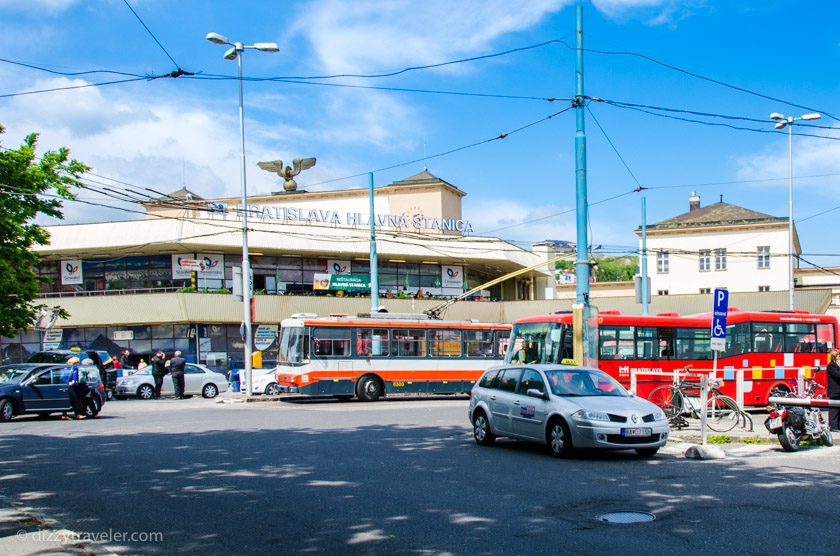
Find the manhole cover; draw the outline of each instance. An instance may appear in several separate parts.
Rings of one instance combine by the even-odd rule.
[[[610,512],[598,515],[595,519],[605,522],[619,524],[630,524],[651,522],[656,519],[652,513],[633,511],[617,511],[615,512]]]

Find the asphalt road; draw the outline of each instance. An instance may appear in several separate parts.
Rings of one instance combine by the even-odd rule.
[[[541,447],[507,440],[487,449],[474,445],[466,415],[466,398],[378,402],[280,402],[249,404],[219,404],[200,399],[110,402],[99,419],[78,422],[24,417],[0,426],[0,494],[25,503],[76,532],[162,533],[163,540],[111,542],[102,549],[130,554],[169,554],[177,552],[210,554],[323,552],[333,554],[647,554],[712,553],[765,554],[804,551],[810,554],[840,553],[840,535],[836,534],[840,496],[840,448],[819,448],[796,454],[775,451],[758,456],[714,461],[693,461],[666,454],[645,461],[631,452],[581,454],[570,460],[555,460]],[[649,524],[617,525],[597,521],[600,513],[625,510],[650,512],[657,518]]]

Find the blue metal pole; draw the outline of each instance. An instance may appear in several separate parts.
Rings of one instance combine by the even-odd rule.
[[[583,56],[583,24],[582,5],[577,5],[576,10],[576,30],[577,40],[576,63],[576,94],[574,102],[576,113],[576,129],[575,144],[576,166],[576,219],[577,237],[576,282],[576,299],[578,303],[589,304],[589,279],[590,273],[587,226],[588,220],[587,186],[586,173],[586,139],[584,125],[585,106],[584,101]]]
[[[378,270],[375,231],[374,191],[374,179],[372,171],[369,175],[370,234],[370,269],[371,305],[371,313],[377,312],[379,307],[378,296],[379,287],[378,282]]]
[[[641,204],[642,210],[642,235],[641,264],[641,289],[642,315],[648,315],[649,309],[649,304],[650,300],[648,296],[648,269],[646,243],[646,197],[642,196]]]

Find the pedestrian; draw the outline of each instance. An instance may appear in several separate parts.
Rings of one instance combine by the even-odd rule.
[[[830,361],[827,367],[827,394],[830,400],[840,401],[840,363],[837,362],[840,357],[840,349],[834,348],[829,352]],[[829,428],[833,431],[840,431],[840,408],[836,407],[831,407],[829,411]]]
[[[86,407],[87,385],[81,381],[81,374],[79,368],[79,358],[74,356],[68,359],[67,363],[69,372],[68,381],[68,393],[70,400],[76,419],[81,420],[86,418]],[[62,418],[68,420],[72,419],[65,414]]]
[[[126,369],[132,367],[130,360],[130,349],[124,349],[119,359],[119,361],[121,368]]]
[[[181,356],[183,352],[176,350],[173,357],[170,361],[170,371],[172,378],[176,399],[185,399],[185,381],[184,377],[185,367],[185,359]]]
[[[152,373],[154,380],[154,399],[161,399],[161,391],[165,375],[169,372],[165,365],[166,361],[165,355],[162,350],[158,350],[151,360],[152,369]]]
[[[148,365],[143,358],[140,358],[140,359],[137,366],[137,370],[143,369],[144,368],[148,366]]]

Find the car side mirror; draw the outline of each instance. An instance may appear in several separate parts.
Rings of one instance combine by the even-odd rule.
[[[531,388],[526,391],[526,396],[531,397],[542,399],[548,399],[548,394],[541,391],[537,389]]]

